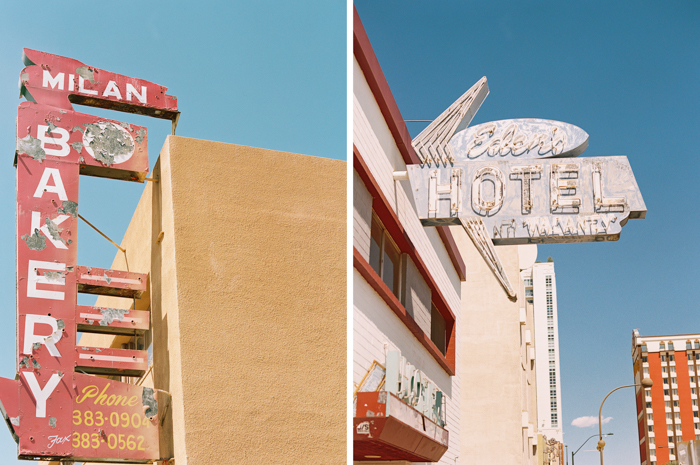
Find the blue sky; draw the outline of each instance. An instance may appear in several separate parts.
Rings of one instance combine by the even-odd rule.
[[[597,431],[597,426],[582,428],[570,425],[575,418],[597,415],[599,404],[611,388],[633,383],[631,352],[632,329],[639,328],[641,335],[700,333],[696,294],[700,248],[697,239],[700,223],[696,205],[700,114],[700,3],[688,1],[669,2],[629,1],[604,2],[506,1],[418,2],[357,0],[355,4],[404,119],[433,119],[483,76],[488,78],[490,92],[472,124],[511,118],[544,118],[575,124],[590,134],[589,147],[583,156],[627,155],[649,211],[645,220],[629,220],[618,242],[539,246],[539,259],[553,258],[557,275],[564,437],[570,452]],[[613,417],[603,429],[614,433],[605,449],[606,462],[622,465],[637,465],[639,459],[635,404],[632,388],[613,393],[604,404],[603,417]],[[575,456],[578,465],[599,463],[593,440]],[[415,137],[427,124],[408,123],[409,132]]]
[[[122,2],[4,2],[0,17],[0,147],[5,155],[0,171],[0,213],[6,220],[0,224],[0,241],[6,245],[0,257],[0,295],[4,296],[0,318],[0,376],[10,378],[15,376],[15,170],[12,166],[15,143],[15,122],[19,100],[18,84],[23,46],[76,59],[92,66],[168,86],[168,94],[177,96],[181,115],[176,135],[339,159],[346,159],[346,44],[347,4],[340,0],[309,0],[302,2],[268,1],[236,2],[221,1],[173,2],[158,0],[145,2],[128,1]],[[114,240],[120,242],[143,189],[142,184],[81,177],[80,213]],[[171,126],[170,121],[76,106],[76,111],[147,126],[151,170]],[[79,233],[78,264],[109,268],[117,249],[81,222]],[[0,430],[0,464],[25,463],[16,460],[16,445],[3,426]]]

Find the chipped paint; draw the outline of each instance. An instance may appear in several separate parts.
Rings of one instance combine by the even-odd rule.
[[[83,147],[83,143],[79,141],[69,144],[73,147],[74,151],[75,150],[79,153],[81,153]]]
[[[51,134],[57,127],[53,122],[47,121],[48,128],[47,132],[46,130],[47,135],[51,135]]]
[[[156,400],[154,396],[154,390],[148,387],[144,387],[142,394],[142,403],[144,407],[144,413],[147,417],[151,418],[157,416],[158,410],[158,405]]]
[[[62,238],[61,239],[60,232],[64,230],[56,225],[56,224],[47,217],[46,220],[46,225],[49,232],[54,241],[59,241],[66,245],[66,241]]]
[[[16,148],[17,152],[21,153],[25,153],[32,157],[35,160],[40,162],[44,160],[46,156],[46,153],[42,147],[40,140],[31,136],[32,135],[28,135],[21,139],[17,139],[17,144]]]
[[[35,369],[41,369],[41,365],[39,363],[36,359],[32,358],[32,368]]]
[[[49,425],[51,428],[55,428],[57,423],[57,419],[54,417],[50,417],[49,420]]]
[[[111,277],[109,276],[105,273],[104,276],[106,283],[109,284],[111,283]]]
[[[35,250],[39,251],[43,250],[46,246],[46,238],[38,229],[34,229],[34,234],[30,235],[26,234],[20,237],[24,240],[27,245],[31,250]]]
[[[66,277],[64,272],[56,271],[44,271],[43,274],[49,282],[50,281],[55,281],[62,284],[62,280]]]
[[[15,426],[19,426],[20,424],[20,417],[18,416],[16,417],[10,417],[10,420],[11,424]]]
[[[42,344],[39,342],[35,342],[32,346],[33,350],[38,350],[41,346]]]
[[[93,123],[85,124],[86,128],[83,138],[83,143],[89,154],[102,163],[107,166],[128,160],[134,152],[135,148],[135,144],[133,139],[129,133],[125,129],[118,125],[110,122]]]
[[[138,131],[137,130],[137,135],[135,138],[136,142],[140,144],[143,142],[146,132],[143,128]]]
[[[71,215],[75,219],[78,215],[77,210],[78,204],[73,201],[68,200],[62,202],[62,206],[58,208],[58,213],[66,214]],[[72,267],[68,270],[72,272]]]
[[[29,368],[29,358],[26,356],[24,356],[20,362],[19,365],[20,368]]]
[[[99,308],[100,313],[103,315],[103,319],[99,322],[100,326],[106,326],[113,322],[116,319],[121,322],[124,318],[124,316],[130,312],[126,309],[108,308]]]
[[[90,81],[91,83],[95,83],[94,75],[94,71],[93,69],[86,66],[81,66],[77,68],[76,69],[76,73],[85,79]]]
[[[84,133],[84,129],[83,128],[79,126],[76,126],[72,128],[71,132],[74,132],[79,131]]]

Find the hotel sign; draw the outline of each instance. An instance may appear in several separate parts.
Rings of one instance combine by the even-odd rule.
[[[534,160],[499,160],[456,162],[449,166],[407,165],[419,217],[424,226],[461,224],[460,218],[477,217],[482,219],[494,244],[501,245],[537,243],[584,242],[617,240],[627,219],[645,218],[646,208],[627,158],[623,156],[569,159],[553,158]]]
[[[588,134],[581,129],[571,124],[541,119],[512,119],[485,123],[470,127],[454,135],[449,143],[457,160],[518,159],[532,159],[554,157],[574,157],[580,155],[588,147]]]
[[[25,68],[21,74],[21,93],[28,101],[19,105],[15,156],[17,213],[17,380],[0,378],[0,399],[3,415],[18,445],[18,458],[28,459],[147,463],[159,458],[158,431],[160,423],[156,390],[91,375],[140,376],[149,368],[147,351],[77,346],[76,333],[80,331],[114,334],[138,335],[149,329],[149,312],[126,309],[89,307],[76,304],[78,292],[137,298],[147,289],[147,274],[79,266],[77,262],[79,191],[80,174],[142,182],[148,173],[147,128],[74,112],[70,102],[169,118],[176,122],[178,112],[175,98],[164,94],[166,88],[144,81],[93,68],[71,59],[25,49]]]
[[[609,241],[619,239],[621,229],[629,219],[645,218],[646,207],[626,156],[575,158],[588,147],[588,133],[573,125],[544,119],[514,119],[491,122],[467,127],[488,92],[485,76],[411,141],[421,164],[406,165],[419,218],[424,226],[463,225],[479,244],[487,262],[493,262],[495,274],[504,278],[503,283],[511,297],[515,295],[492,249],[492,245]]]

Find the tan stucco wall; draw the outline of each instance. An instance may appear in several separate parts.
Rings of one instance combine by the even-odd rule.
[[[195,139],[168,136],[153,174],[160,182],[147,184],[123,242],[130,271],[150,272],[150,300],[153,335],[154,370],[145,383],[171,393],[172,397],[161,435],[161,456],[175,458],[176,465],[226,463],[326,464],[346,462],[346,308],[346,221],[347,215],[346,162]],[[85,335],[80,344],[112,345],[105,336]],[[128,306],[129,302],[101,298],[96,305]],[[126,269],[124,254],[118,252],[113,268]],[[148,299],[142,299],[137,308],[148,305]],[[162,243],[156,242],[162,230]]]
[[[467,268],[466,280],[462,284],[462,321],[458,347],[461,352],[461,362],[458,368],[462,374],[461,403],[461,440],[460,463],[500,463],[515,464],[523,462],[522,439],[522,378],[519,311],[520,303],[511,301],[464,230],[453,226],[452,231]],[[519,263],[517,246],[499,246],[496,251],[513,287],[519,289]]]

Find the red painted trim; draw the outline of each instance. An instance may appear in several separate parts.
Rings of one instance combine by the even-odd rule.
[[[370,285],[411,332],[439,364],[450,376],[454,376],[455,372],[454,362],[450,364],[448,360],[440,351],[414,320],[407,312],[405,308],[372,268],[357,249],[353,247],[353,251],[354,267]],[[448,355],[452,348],[452,357],[454,357],[454,338],[449,342]]]
[[[354,39],[353,46],[354,54],[378,104],[386,122],[396,142],[398,148],[406,164],[419,164],[420,162],[411,144],[411,138],[386,79],[383,73],[355,7],[354,8],[353,34]]]
[[[383,116],[385,121],[406,164],[421,164],[411,144],[411,138],[402,116],[374,52],[355,7],[354,8],[354,24],[353,28],[354,44],[354,55],[357,60]],[[446,248],[455,269],[461,281],[466,281],[466,267],[459,252],[451,232],[447,226],[440,226],[436,228]]]

